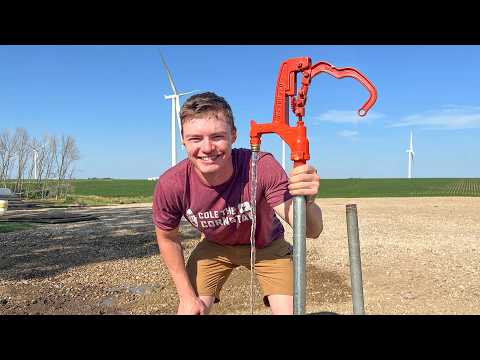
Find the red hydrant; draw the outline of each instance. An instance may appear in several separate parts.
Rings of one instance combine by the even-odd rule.
[[[337,78],[351,77],[359,81],[369,91],[369,98],[358,111],[359,116],[365,116],[377,99],[376,89],[370,81],[356,69],[347,67],[341,68],[336,68],[328,63],[321,61],[312,66],[310,57],[300,57],[286,60],[281,65],[276,87],[274,102],[273,118],[271,123],[259,124],[251,119],[250,142],[252,151],[260,152],[261,135],[269,133],[275,133],[281,137],[290,148],[291,152],[291,158],[294,167],[304,164],[310,159],[309,144],[303,119],[305,115],[305,107],[307,100],[308,88],[313,77],[323,72],[327,73]],[[294,314],[305,314],[305,261],[306,239],[305,196],[294,196],[294,203],[293,235],[294,251],[293,255],[294,265]],[[292,111],[298,118],[296,126],[289,126],[289,97],[291,97],[291,103]],[[297,83],[296,75],[301,72],[303,76],[301,82],[302,86],[297,95]]]

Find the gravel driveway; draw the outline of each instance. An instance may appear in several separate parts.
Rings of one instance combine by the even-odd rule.
[[[358,209],[366,314],[480,314],[480,308],[480,205],[479,198],[439,197],[435,198],[403,198],[321,199],[317,200],[323,210],[325,227],[320,239],[307,239],[307,313],[330,311],[345,314],[352,314],[351,292],[345,214],[345,204],[356,203]],[[160,257],[154,236],[150,203],[89,208],[69,209],[69,213],[94,214],[101,220],[62,224],[41,224],[30,230],[0,234],[0,314],[175,314],[178,299],[167,270]],[[222,301],[213,308],[212,314],[250,314],[250,277],[248,269],[238,268],[232,274],[221,294]],[[199,240],[199,232],[183,221],[181,229],[186,258]],[[255,314],[269,314],[262,304],[260,293],[257,286]],[[61,211],[61,209],[28,210],[28,214]]]

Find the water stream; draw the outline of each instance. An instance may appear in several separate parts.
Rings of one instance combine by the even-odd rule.
[[[251,316],[254,312],[254,287],[255,265],[256,261],[255,254],[255,243],[256,221],[256,201],[257,179],[257,168],[258,152],[252,151],[251,159],[250,180],[251,207],[252,221],[250,238],[251,248],[250,258],[251,276],[250,296],[251,298]]]

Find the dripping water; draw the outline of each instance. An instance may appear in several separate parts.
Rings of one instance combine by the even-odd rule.
[[[251,315],[253,315],[254,309],[254,283],[255,269],[256,257],[255,259],[256,252],[255,243],[256,221],[256,201],[257,179],[257,169],[258,151],[252,151],[251,159],[250,180],[251,207],[251,212],[252,218],[250,240],[251,247],[250,258],[250,266],[251,274],[250,285]]]

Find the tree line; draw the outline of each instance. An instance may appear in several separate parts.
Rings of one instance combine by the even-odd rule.
[[[0,187],[5,187],[25,198],[45,198],[65,199],[72,190],[72,181],[75,170],[75,162],[80,158],[75,139],[69,135],[58,136],[45,134],[41,139],[30,137],[26,129],[18,128],[13,132],[9,129],[1,129],[0,134]]]

